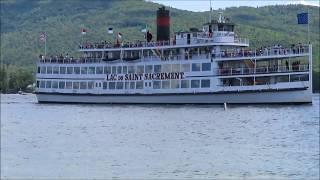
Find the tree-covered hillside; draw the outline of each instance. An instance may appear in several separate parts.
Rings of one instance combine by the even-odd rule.
[[[76,48],[80,41],[90,40],[91,41],[99,41],[103,40],[114,41],[114,36],[107,34],[107,27],[113,27],[115,33],[120,31],[123,35],[124,40],[129,40],[142,39],[143,36],[140,30],[146,26],[151,27],[152,33],[155,34],[156,27],[155,26],[156,11],[160,5],[142,0],[94,0],[90,1],[86,0],[73,0],[69,1],[55,0],[1,0],[1,63],[7,67],[12,67],[24,70],[30,73],[35,66],[35,60],[39,55],[44,53],[44,45],[39,40],[39,33],[45,31],[47,34],[47,54],[52,55],[68,53],[77,56]],[[315,7],[299,5],[278,5],[255,8],[249,7],[229,8],[213,12],[215,17],[221,11],[234,22],[237,24],[236,31],[243,37],[249,37],[251,47],[257,47],[278,44],[286,45],[300,42],[307,43],[307,27],[304,25],[297,25],[296,13],[307,12],[311,13],[310,24],[310,36],[311,41],[314,46],[314,68],[315,72],[319,72],[319,8]],[[191,27],[201,27],[208,19],[208,12],[193,12],[174,9],[170,8],[172,20],[171,32],[189,29]],[[81,36],[80,31],[83,27],[88,30],[86,36]],[[319,78],[319,73],[314,73],[315,81]]]

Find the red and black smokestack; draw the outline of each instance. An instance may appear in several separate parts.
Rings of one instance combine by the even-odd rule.
[[[170,40],[170,19],[169,10],[166,10],[164,6],[160,8],[159,8],[157,12],[157,41],[166,41]]]

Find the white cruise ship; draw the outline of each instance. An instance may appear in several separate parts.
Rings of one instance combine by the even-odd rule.
[[[218,20],[214,20],[203,25],[201,29],[192,28],[188,31],[174,33],[174,37],[170,38],[170,20],[169,11],[162,7],[157,12],[157,37],[154,41],[151,34],[147,32],[145,41],[133,42],[122,42],[119,38],[116,44],[104,42],[94,43],[84,43],[79,46],[79,51],[84,55],[77,59],[66,57],[49,57],[40,58],[37,64],[37,83],[36,93],[38,102],[77,103],[165,103],[169,104],[188,103],[305,103],[312,102],[312,45],[295,44],[285,48],[278,44],[271,47],[262,47],[258,49],[249,49],[249,39],[241,38],[234,32],[235,25],[221,15]]]

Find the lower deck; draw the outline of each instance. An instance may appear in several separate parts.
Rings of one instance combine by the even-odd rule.
[[[148,103],[157,104],[209,104],[232,103],[250,104],[259,103],[308,103],[312,102],[312,93],[310,89],[289,89],[285,90],[277,90],[245,92],[215,93],[177,94],[134,94],[130,95],[126,94],[111,95],[103,94],[99,95],[89,94],[73,94],[51,93],[37,93],[37,98],[40,103],[95,103],[102,104],[115,103],[119,103],[150,104]]]

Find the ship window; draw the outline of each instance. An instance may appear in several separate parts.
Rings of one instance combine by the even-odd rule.
[[[58,87],[58,81],[52,81],[52,88],[57,89]]]
[[[37,73],[40,73],[40,67],[37,68]]]
[[[146,65],[145,68],[145,72],[148,73],[152,73],[153,72],[152,69],[152,65]]]
[[[46,88],[51,88],[51,81],[46,81]]]
[[[145,87],[148,87],[148,83],[146,81],[145,83]]]
[[[123,89],[123,82],[117,82],[116,84],[116,88],[119,89]]]
[[[208,79],[203,79],[205,80],[201,80],[201,88],[209,88],[210,86],[210,80]]]
[[[47,68],[47,74],[52,74],[52,68],[53,67],[49,66]]]
[[[40,73],[43,74],[47,73],[46,72],[46,67],[44,66],[43,65],[40,69]]]
[[[95,74],[95,67],[89,67],[88,72],[88,74]]]
[[[123,66],[123,74],[127,74],[127,66]]]
[[[73,89],[79,89],[79,82],[73,82]]]
[[[107,84],[107,82],[103,82],[103,89],[107,89],[108,82]]]
[[[88,84],[88,89],[93,89],[94,87],[94,82],[93,81],[89,81]]]
[[[80,74],[80,67],[74,67],[74,73],[76,74]]]
[[[87,82],[80,82],[80,89],[87,89]]]
[[[73,67],[67,67],[67,74],[73,74]]]
[[[189,88],[190,86],[189,80],[181,80],[181,88]]]
[[[104,69],[104,74],[111,74],[111,67],[109,66],[105,66]]]
[[[72,82],[68,81],[66,83],[66,89],[72,89]]]
[[[198,63],[193,63],[192,66],[192,71],[200,71],[200,64]]]
[[[137,81],[136,84],[136,89],[143,89],[143,81]]]
[[[134,73],[134,66],[128,66],[128,73]]]
[[[117,66],[117,74],[122,74],[122,66]]]
[[[211,63],[202,63],[202,71],[210,71],[211,69]]]
[[[153,89],[161,89],[161,81],[153,81]]]
[[[162,72],[171,72],[171,64],[165,64],[163,65],[162,66]]]
[[[158,73],[161,72],[161,65],[154,65],[154,72]]]
[[[137,73],[140,74],[144,73],[144,66],[137,66]]]
[[[87,69],[89,68],[85,67],[81,67],[81,74],[87,74]]]
[[[190,72],[190,64],[182,64],[181,67],[181,71],[184,72]]]
[[[36,86],[38,89],[39,87],[39,81],[37,81]]]
[[[45,81],[40,81],[40,88],[45,88]]]
[[[168,80],[164,81],[162,81],[162,89],[169,89],[170,87],[170,81]]]
[[[200,86],[200,80],[191,80],[191,88],[199,88]]]
[[[60,67],[60,74],[65,74],[66,72],[66,67]]]
[[[173,64],[172,67],[172,72],[180,72],[180,64]]]
[[[59,84],[59,89],[64,89],[65,87],[65,81],[60,81]]]
[[[116,74],[117,72],[116,71],[117,67],[116,66],[112,66],[112,74]]]
[[[59,74],[59,67],[55,66],[54,68],[53,66],[53,74]]]
[[[103,67],[99,66],[101,67],[96,67],[96,74],[103,74]]]
[[[172,89],[179,88],[179,80],[171,80],[171,87]]]
[[[137,82],[132,81],[134,82],[130,82],[130,89],[134,89],[136,86],[135,82],[136,83]]]
[[[129,82],[125,82],[125,89],[129,89],[130,87],[129,88],[130,84]]]
[[[114,82],[109,82],[109,89],[115,89],[115,87],[116,83]]]

